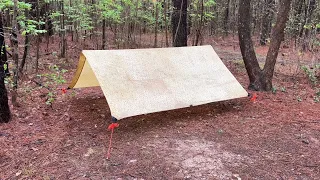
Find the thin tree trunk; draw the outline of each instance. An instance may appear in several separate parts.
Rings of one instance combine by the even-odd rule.
[[[75,22],[72,22],[73,28],[72,26],[71,35],[71,40],[73,43],[74,39],[74,32],[75,26]],[[69,0],[69,7],[72,7],[72,0]]]
[[[102,50],[106,49],[105,48],[106,40],[106,32],[105,34],[106,28],[106,21],[107,20],[103,19],[102,24]]]
[[[230,7],[229,9],[230,4],[230,0],[227,0],[227,3],[226,8],[224,14],[224,21],[223,25],[224,33],[225,36],[228,36],[229,28],[228,30],[229,18],[229,13],[230,9],[229,11]]]
[[[45,28],[47,32],[46,33],[46,52],[50,51],[49,50],[49,42],[50,44],[49,39],[50,41],[49,37],[50,39],[52,29],[50,29],[50,27],[51,23],[50,25],[51,20],[49,20],[49,18],[48,14],[50,13],[49,10],[48,3],[45,3],[45,7],[47,14],[46,12],[45,21],[46,21],[45,24]]]
[[[313,12],[316,7],[316,1],[314,0],[309,0],[308,7],[307,5],[306,21],[305,19],[306,25],[310,26],[310,24],[312,21],[312,16]],[[310,50],[310,40],[311,30],[312,32],[311,28],[304,28],[304,36],[303,41],[302,48],[304,51],[309,50]]]
[[[294,3],[295,5],[293,9],[294,11],[293,15],[294,21],[293,19],[293,24],[303,24],[301,23],[302,19],[302,13],[303,1],[299,0]],[[297,47],[297,41],[300,36],[300,29],[303,29],[303,27],[304,26],[300,25],[295,29],[294,30],[294,35],[295,43],[295,47]]]
[[[306,2],[307,1],[309,0],[301,0],[302,2],[302,7],[304,4],[305,9],[304,7],[305,11],[304,9],[304,15],[301,17],[304,17],[302,20],[300,28],[299,37],[302,38],[303,34],[305,28],[304,27],[306,23],[307,17],[307,9],[306,5],[307,7]]]
[[[40,41],[40,36],[38,33],[37,38],[36,57],[36,66],[35,64],[36,68],[36,73],[38,72],[39,64],[39,57]],[[39,0],[37,0],[37,20],[39,23],[40,19],[40,5]],[[38,25],[38,29],[40,29],[40,25]]]
[[[19,73],[22,74],[24,66],[25,66],[26,60],[28,54],[29,44],[29,35],[28,32],[25,36],[24,51],[21,63],[19,69]]]
[[[261,28],[260,45],[266,45],[266,42],[267,38],[271,35],[269,35],[271,31],[272,12],[272,8],[274,1],[275,0],[265,0],[265,9],[264,14],[262,18]]]
[[[21,75],[25,66],[26,59],[28,54],[29,44],[29,35],[27,32],[25,35],[24,50],[23,55],[19,69],[19,72]],[[29,12],[27,9],[25,12],[25,16],[27,17]]]
[[[47,21],[46,24],[46,31],[47,29],[46,36],[46,52],[50,51],[49,50],[49,45],[50,41],[49,37],[50,39],[49,27]]]
[[[128,5],[126,6],[125,17],[129,17],[128,18],[127,22],[126,20],[123,27],[123,39],[124,39],[126,35],[126,41],[124,43],[125,47],[124,45],[124,48],[130,47],[131,41],[130,43],[131,38],[130,23],[131,25],[130,21],[131,23],[131,17],[130,15],[131,9],[130,5]],[[127,33],[125,36],[125,32]]]
[[[62,14],[60,18],[62,19],[60,19],[61,27],[61,56],[60,54],[61,58],[65,58],[66,56],[66,46],[67,46],[66,42],[67,44],[66,39],[65,24],[65,20],[64,16],[65,18],[64,11],[64,2],[62,1],[60,2],[61,10]]]
[[[203,18],[204,14],[204,4],[203,0],[201,0],[200,3],[201,8],[200,11],[200,20],[198,24],[198,26],[196,31],[196,35],[195,44],[193,44],[197,46],[199,43],[199,39],[201,39],[202,33]]]
[[[136,32],[138,28],[137,29],[138,14],[139,4],[139,0],[136,0],[135,7],[135,13],[133,27],[134,28],[133,33],[133,38],[134,38],[133,40],[134,44],[138,46],[139,49],[139,45],[136,41]]]
[[[232,24],[236,24],[238,21],[238,15],[237,17],[238,9],[238,0],[234,0],[236,1],[232,3],[234,3],[233,7],[232,16],[233,18],[231,22]],[[232,28],[233,36],[236,34],[237,30],[237,28]]]
[[[13,60],[15,65],[13,71],[14,75],[13,80],[12,101],[12,103],[14,106],[18,106],[17,99],[18,93],[17,95],[18,84],[18,80],[19,76],[18,71],[19,64],[18,45],[18,39],[17,35],[18,31],[17,19],[18,7],[18,0],[14,0],[13,14],[12,21],[12,28],[10,42],[11,40],[12,52]]]
[[[174,47],[187,46],[187,6],[188,8],[187,0],[172,0],[173,5],[172,24],[173,44]]]
[[[158,25],[159,11],[158,3],[156,2],[154,3],[155,7],[155,28],[154,32],[155,30],[154,34],[155,32],[154,37],[154,45],[155,49],[157,47],[158,39]]]
[[[40,37],[41,36],[37,35],[36,50],[36,66],[35,64],[36,70],[35,68],[36,72],[38,72],[39,68],[39,60],[40,46]]]
[[[164,13],[163,11],[164,15],[165,29],[165,41],[166,47],[169,47],[168,33],[168,29],[167,14],[167,10],[168,6],[166,0],[164,0],[163,4],[164,2]]]
[[[6,71],[8,70],[8,66],[6,64],[7,60],[7,56],[5,46],[4,33],[3,28],[3,24],[2,17],[0,14],[0,123],[6,123],[10,121],[11,117],[10,109],[8,103],[8,97],[7,90],[5,86],[4,80],[6,76]]]
[[[9,18],[11,18],[10,13],[10,9],[7,9],[5,13],[6,15],[5,14],[6,18],[5,25],[7,27],[11,26],[10,21],[11,23],[11,19]]]

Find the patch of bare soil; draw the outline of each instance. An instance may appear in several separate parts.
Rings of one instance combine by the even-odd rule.
[[[279,179],[319,179],[320,175],[320,104],[314,101],[314,92],[306,78],[301,74],[289,75],[284,71],[278,69],[274,81],[279,90],[275,93],[267,92],[257,92],[257,101],[251,102],[249,98],[245,98],[170,111],[156,113],[128,118],[120,121],[120,127],[115,130],[110,160],[106,158],[110,134],[107,128],[110,122],[110,112],[106,101],[100,88],[90,88],[75,90],[77,96],[60,95],[52,107],[45,106],[41,91],[33,92],[21,102],[21,107],[13,109],[14,118],[9,124],[0,124],[0,180],[19,179],[106,179],[115,180],[126,179],[130,180],[139,179]],[[230,61],[228,55],[232,54],[231,60],[242,59],[238,51],[230,50],[219,44],[222,53],[218,52],[228,67],[244,87],[249,83],[242,63]],[[73,76],[70,72],[68,78]],[[280,64],[276,67],[284,67]]]

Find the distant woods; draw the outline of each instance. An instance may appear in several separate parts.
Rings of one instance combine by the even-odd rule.
[[[154,47],[175,46],[185,45],[186,38],[190,45],[198,45],[203,44],[203,40],[209,36],[220,36],[225,37],[230,35],[234,36],[238,34],[235,27],[238,23],[239,0],[232,1],[230,0],[63,0],[26,0],[20,2],[18,6],[19,22],[19,32],[27,39],[23,42],[19,42],[19,44],[24,43],[26,47],[29,43],[29,35],[34,36],[40,35],[46,38],[47,44],[50,36],[54,34],[59,35],[61,49],[59,53],[60,57],[66,57],[67,53],[67,42],[66,37],[70,36],[72,41],[82,42],[84,45],[87,38],[95,39],[96,44],[94,49],[122,48],[136,48],[147,46],[142,36],[145,34],[154,34],[152,39],[148,39]],[[293,0],[290,9],[289,21],[285,30],[284,40],[290,41],[294,41],[296,47],[306,50],[311,50],[317,43],[314,37],[320,30],[319,0]],[[275,23],[278,9],[279,9],[279,0],[253,0],[251,3],[252,10],[250,14],[251,24],[251,31],[255,41],[261,45],[268,45],[270,41],[271,30]],[[1,11],[5,27],[12,27],[12,15],[13,5],[12,0],[5,0],[0,2]],[[109,37],[107,32],[111,32],[114,38]],[[41,41],[37,37],[32,41]],[[22,68],[25,62],[23,60]],[[26,54],[28,49],[25,49]]]

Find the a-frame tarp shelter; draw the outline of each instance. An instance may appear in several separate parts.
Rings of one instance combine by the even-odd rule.
[[[84,50],[80,56],[78,68],[69,88],[77,88],[97,86],[101,86],[110,108],[112,116],[119,119],[137,115],[181,108],[237,98],[246,97],[248,92],[244,89],[230,72],[220,59],[211,46],[205,46],[179,47],[166,48],[111,50]]]

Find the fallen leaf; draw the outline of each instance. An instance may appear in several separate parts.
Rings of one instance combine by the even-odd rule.
[[[87,153],[84,154],[85,157],[89,157],[91,155],[95,153],[95,152],[92,148],[88,148]]]
[[[32,147],[31,149],[34,151],[38,151],[39,149]]]
[[[22,174],[22,171],[20,170],[14,175],[19,176]]]

